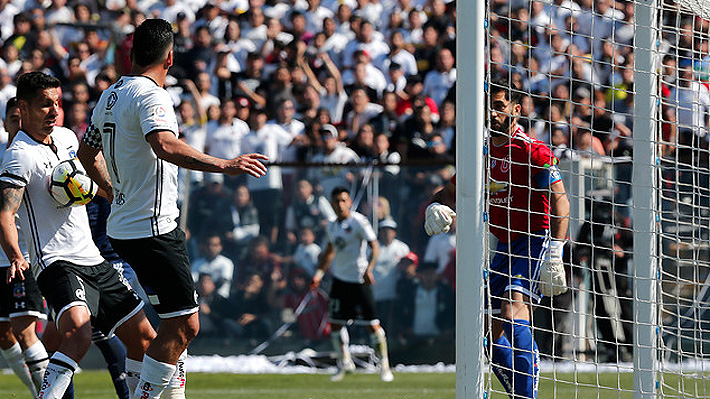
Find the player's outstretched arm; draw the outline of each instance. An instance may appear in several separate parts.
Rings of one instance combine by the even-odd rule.
[[[29,265],[23,255],[19,246],[17,226],[16,227],[15,215],[20,205],[24,192],[24,187],[19,187],[6,182],[0,182],[0,243],[7,257],[10,261],[5,281],[9,282],[19,274],[20,279],[24,279],[23,271],[29,269]]]
[[[87,144],[82,140],[79,145],[77,156],[88,175],[93,181],[97,183],[100,188],[99,194],[112,202],[113,198],[113,191],[110,178],[103,155],[100,149],[93,148]]]
[[[182,141],[176,138],[173,132],[167,131],[157,131],[147,135],[146,138],[156,155],[160,158],[186,169],[208,172],[224,173],[230,175],[248,174],[255,177],[262,177],[266,172],[266,166],[260,161],[265,161],[269,158],[261,154],[248,154],[227,160],[218,158],[205,154]]]

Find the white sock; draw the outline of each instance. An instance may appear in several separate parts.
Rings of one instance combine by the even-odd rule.
[[[162,396],[163,399],[186,399],[185,395],[186,377],[186,372],[185,363],[187,359],[187,349],[180,356],[176,365],[176,370]]]
[[[144,355],[140,381],[133,396],[142,399],[155,399],[159,398],[168,385],[172,377],[176,370],[176,366],[169,364],[160,362],[146,355]]]
[[[375,332],[371,334],[371,342],[373,347],[380,358],[381,364],[382,369],[389,369],[388,352],[387,343],[386,339],[386,335],[384,329],[380,327]]]
[[[331,333],[331,339],[332,343],[338,355],[340,360],[344,363],[351,362],[351,355],[349,349],[349,334],[346,328],[342,327],[338,333]]]
[[[130,393],[135,392],[137,386],[140,380],[141,374],[142,362],[128,358],[126,358],[126,382]]]
[[[26,385],[35,398],[37,395],[37,391],[28,367],[23,356],[20,345],[17,341],[13,346],[5,350],[0,349],[0,351],[8,364],[21,381],[22,383]]]
[[[42,384],[42,388],[39,393],[38,397],[45,399],[61,399],[72,380],[73,373],[78,367],[77,363],[72,359],[60,352],[55,352],[50,361],[44,373],[44,380]]]
[[[39,340],[26,349],[23,353],[25,361],[32,376],[36,390],[39,391],[41,387],[44,377],[46,367],[47,368],[49,361],[49,356],[42,342]]]

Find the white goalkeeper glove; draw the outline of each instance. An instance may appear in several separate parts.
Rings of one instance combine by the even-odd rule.
[[[448,232],[456,214],[450,207],[437,203],[432,203],[426,208],[425,217],[425,229],[428,235],[435,235]]]
[[[562,259],[563,249],[565,242],[558,240],[551,240],[549,247],[542,253],[542,263],[539,278],[539,288],[542,295],[547,297],[551,297],[565,293],[568,289],[566,282],[566,277],[563,260]]]

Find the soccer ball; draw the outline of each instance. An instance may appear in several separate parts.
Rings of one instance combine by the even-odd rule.
[[[85,205],[91,201],[97,193],[98,185],[92,180],[88,176],[80,163],[77,159],[68,159],[57,164],[49,178],[49,191],[52,198],[62,207],[77,206]]]

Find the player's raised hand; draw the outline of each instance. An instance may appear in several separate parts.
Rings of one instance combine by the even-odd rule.
[[[551,297],[565,293],[568,289],[566,281],[566,274],[562,257],[564,241],[552,240],[549,246],[542,254],[542,263],[539,276],[539,285],[540,293],[544,296]]]
[[[267,168],[261,161],[269,161],[268,157],[262,154],[254,153],[242,155],[231,159],[229,161],[228,167],[225,173],[231,176],[242,174],[248,174],[254,177],[260,177],[265,175]]]
[[[425,218],[425,229],[428,235],[435,235],[448,232],[456,214],[450,207],[435,202],[426,207]]]

